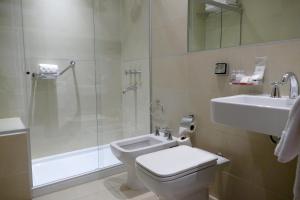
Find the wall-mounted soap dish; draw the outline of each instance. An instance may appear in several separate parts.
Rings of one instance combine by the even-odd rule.
[[[244,71],[245,70],[233,70],[230,75],[230,84],[233,85],[247,85],[251,86],[256,85],[261,85],[263,82],[265,69],[266,67],[266,62],[267,58],[265,57],[257,57],[256,60],[255,70],[254,70],[253,74],[249,75],[246,75]]]

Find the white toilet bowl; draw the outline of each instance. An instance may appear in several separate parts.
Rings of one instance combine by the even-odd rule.
[[[158,195],[160,200],[209,200],[208,188],[213,182],[219,156],[216,155],[203,150],[183,145],[176,147],[140,156],[136,160],[136,172],[138,177],[148,189]]]
[[[138,179],[136,175],[135,164],[135,159],[139,156],[153,152],[165,149],[178,145],[175,139],[171,140],[167,140],[167,138],[162,136],[156,136],[152,134],[146,135],[125,139],[113,142],[110,145],[112,152],[126,167],[128,173],[127,178],[127,186],[133,189],[138,189],[144,187],[144,186]]]

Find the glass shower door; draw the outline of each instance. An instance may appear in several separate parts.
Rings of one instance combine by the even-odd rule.
[[[112,0],[108,1],[102,0],[97,0],[95,3],[95,39],[96,75],[97,97],[97,117],[98,121],[99,165],[100,169],[114,166],[120,164],[110,150],[109,144],[114,141],[149,133],[150,131],[150,115],[149,111],[150,99],[150,89],[149,50],[150,36],[149,32],[150,12],[150,0]]]
[[[40,186],[83,174],[98,169],[98,141],[96,111],[95,71],[94,34],[94,9],[91,1],[81,0],[22,0],[23,23],[26,70],[31,73],[27,76],[28,100],[29,110],[28,119],[31,131],[30,135],[31,143],[33,182],[33,186]],[[75,65],[61,75],[54,75],[50,72],[61,72],[69,66],[71,61],[75,61]]]
[[[30,135],[31,145],[33,180],[34,187],[43,186],[121,164],[119,160],[112,154],[109,144],[114,141],[130,137],[150,133],[150,115],[149,111],[150,99],[149,40],[150,0],[22,0],[23,28],[25,58],[27,98],[28,112],[27,118],[31,131]]]
[[[108,1],[104,0],[95,0],[94,5],[95,40],[96,78],[97,106],[98,139],[99,151],[98,165],[101,170],[121,163],[116,159],[112,153],[109,146],[110,142],[120,138],[121,130],[122,132],[121,121],[122,121],[121,114],[121,98],[120,94],[121,86],[121,71],[120,69],[121,63],[120,20],[120,10],[121,0],[112,0]]]

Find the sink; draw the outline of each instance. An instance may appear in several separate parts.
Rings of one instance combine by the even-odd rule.
[[[256,95],[238,95],[234,96],[216,98],[211,100],[211,117],[213,122],[218,123],[225,125],[239,128],[247,130],[280,137],[283,130],[287,121],[289,112],[291,108],[295,101],[287,97],[277,98],[272,98],[268,96]]]

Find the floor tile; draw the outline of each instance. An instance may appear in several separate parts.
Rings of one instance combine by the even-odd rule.
[[[122,173],[99,180],[81,185],[57,192],[43,196],[33,199],[34,200],[159,200],[154,193],[150,192],[146,189],[141,190],[137,191],[138,190],[132,190],[125,186],[124,184],[126,180],[126,174]]]

